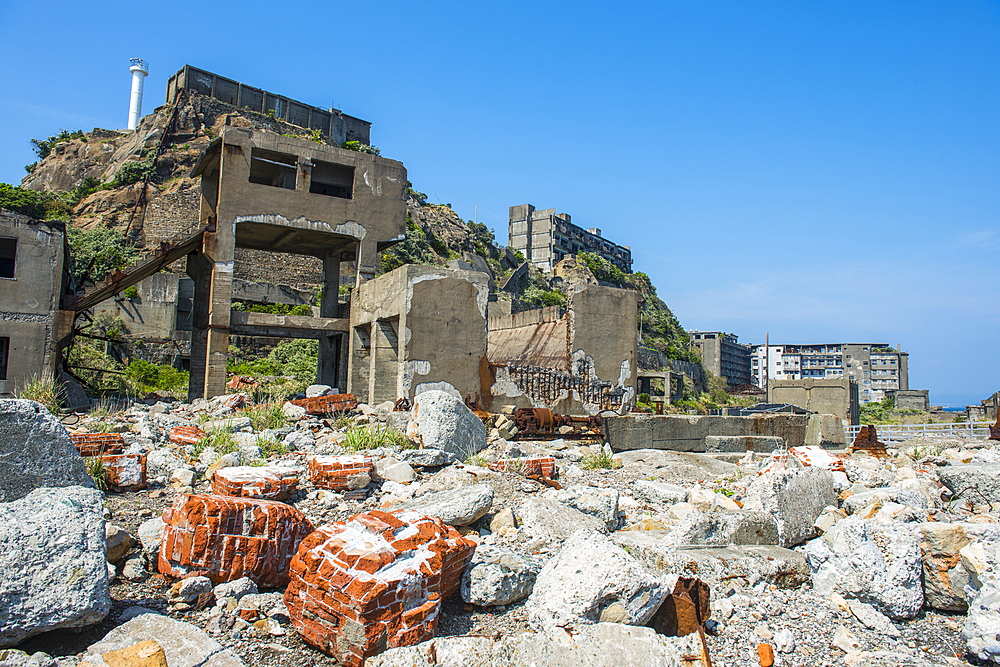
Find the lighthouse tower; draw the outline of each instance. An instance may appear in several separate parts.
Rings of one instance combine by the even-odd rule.
[[[132,75],[129,116],[128,117],[128,130],[135,130],[141,115],[142,100],[144,79],[148,72],[148,63],[141,59],[133,57],[130,61],[130,71]]]

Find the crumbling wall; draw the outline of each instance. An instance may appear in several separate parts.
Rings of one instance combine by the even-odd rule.
[[[803,446],[811,415],[786,413],[746,416],[660,415],[645,415],[633,414],[605,419],[605,426],[609,442],[614,450],[657,449],[690,452],[707,452],[706,438],[727,437],[731,438],[764,437],[781,438],[787,447]]]
[[[490,363],[490,408],[495,411],[505,406],[522,407],[545,407],[562,414],[593,414],[606,410],[626,412],[634,401],[636,389],[637,338],[636,334],[637,296],[634,291],[591,285],[580,285],[572,293],[567,311],[560,316],[558,309],[549,308],[490,319],[488,359]]]
[[[416,265],[406,265],[361,285],[356,292],[351,309],[351,366],[349,392],[365,402],[376,403],[405,397],[412,400],[417,394],[430,389],[440,389],[461,398],[481,393],[480,368],[486,356],[486,305],[489,293],[488,277],[482,273]]]

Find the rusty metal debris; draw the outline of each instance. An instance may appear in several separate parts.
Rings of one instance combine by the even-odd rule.
[[[886,449],[885,444],[879,441],[876,427],[872,425],[863,425],[860,431],[849,449],[851,453],[858,451],[862,451],[879,458],[884,458],[888,456]]]
[[[698,578],[679,577],[671,594],[667,596],[649,624],[658,633],[667,636],[686,636],[695,632],[699,633],[702,644],[702,662],[708,667],[712,665],[709,655],[703,624],[710,618],[710,587]]]
[[[510,379],[520,391],[537,404],[553,404],[565,397],[575,395],[582,402],[596,405],[602,410],[615,410],[621,405],[624,395],[624,388],[614,386],[609,382],[600,381],[591,373],[577,375],[550,368],[509,364],[507,368]],[[496,375],[496,365],[490,364],[494,367],[493,374]]]
[[[513,420],[518,429],[518,436],[561,435],[565,437],[599,435],[603,420],[600,415],[574,416],[556,414],[545,408],[522,408],[515,411],[513,415]],[[559,434],[559,429],[565,426],[574,428],[572,433]]]
[[[412,407],[411,403],[409,399],[405,397],[398,399],[394,405],[393,411],[399,412],[402,411],[410,411]]]
[[[464,401],[467,407],[481,419],[483,423],[488,425],[488,421],[490,418],[490,414],[479,405],[479,393],[465,395]]]
[[[990,440],[1000,440],[1000,411],[998,411],[997,420],[996,424],[990,426]]]
[[[352,394],[346,393],[342,394],[329,395],[293,400],[292,404],[305,408],[308,414],[313,415],[324,415],[345,412],[355,409],[358,404],[356,397]]]

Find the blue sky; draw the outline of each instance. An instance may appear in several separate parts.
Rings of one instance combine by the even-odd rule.
[[[403,161],[415,187],[470,219],[476,214],[505,241],[508,206],[525,203],[569,213],[580,226],[602,228],[606,237],[633,248],[635,269],[645,271],[686,328],[735,332],[743,342],[830,342],[886,342],[910,352],[910,388],[930,388],[933,402],[977,401],[1000,389],[1000,8],[996,2],[942,2],[454,3],[99,3],[10,1],[0,4],[0,42],[5,45],[5,72],[0,97],[0,181],[18,183],[33,156],[28,142],[65,128],[124,127],[127,118],[130,56],[150,61],[143,112],[163,103],[166,78],[186,63],[322,107],[331,105],[373,122],[372,140],[387,156]]]

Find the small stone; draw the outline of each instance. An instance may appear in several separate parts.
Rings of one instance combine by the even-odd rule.
[[[135,539],[125,530],[113,524],[107,523],[105,527],[106,558],[109,563],[117,563],[121,562],[130,549],[136,544]]]
[[[122,577],[131,582],[140,582],[145,580],[149,576],[142,558],[132,558],[125,561],[122,570]]]
[[[756,626],[754,631],[757,636],[761,639],[765,640],[769,640],[773,638],[773,634],[766,624],[761,624]]]
[[[617,623],[622,623],[626,621],[628,613],[624,606],[618,602],[614,602],[603,610],[600,616],[600,622]]]
[[[495,514],[490,523],[490,532],[497,533],[506,528],[517,528],[517,523],[516,518],[511,508],[505,508]]]
[[[843,625],[839,625],[835,632],[832,646],[841,650],[847,653],[860,649],[860,640]]]
[[[384,479],[404,484],[408,484],[416,479],[416,474],[413,468],[408,464],[404,462],[399,462],[385,468],[380,474]]]
[[[759,660],[761,667],[772,667],[774,664],[774,654],[771,646],[765,642],[758,645],[757,649]]]
[[[371,482],[371,477],[366,472],[361,474],[352,476],[348,478],[347,483],[348,489],[353,490],[359,490],[367,488]]]
[[[796,646],[794,636],[791,630],[787,629],[783,629],[774,634],[774,645],[778,652],[783,653],[790,653],[794,651]]]

